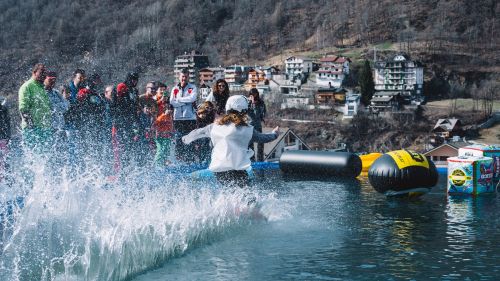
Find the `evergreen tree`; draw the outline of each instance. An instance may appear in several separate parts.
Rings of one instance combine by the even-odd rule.
[[[361,102],[365,105],[369,105],[372,97],[375,91],[373,77],[371,68],[368,60],[365,60],[365,62],[360,72],[359,79],[359,83],[361,94]]]

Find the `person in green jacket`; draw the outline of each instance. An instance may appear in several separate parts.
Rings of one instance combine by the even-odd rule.
[[[44,64],[38,63],[33,67],[31,78],[22,85],[19,90],[19,109],[22,119],[21,127],[22,129],[24,144],[30,149],[36,152],[41,153],[48,152],[52,144],[51,112],[50,101],[43,84],[46,74],[46,70]]]

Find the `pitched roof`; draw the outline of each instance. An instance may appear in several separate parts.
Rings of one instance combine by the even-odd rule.
[[[277,148],[279,143],[284,140],[284,138],[289,134],[293,134],[308,150],[312,149],[299,137],[290,129],[288,128],[282,128],[280,129],[285,129],[285,132],[281,134],[278,138],[271,142],[267,146],[264,146],[264,152],[265,160],[269,159],[269,157]],[[263,131],[273,130],[269,128],[269,129]]]
[[[450,118],[448,119],[439,119],[432,130],[433,131],[435,131],[440,128],[445,130],[448,131],[452,131],[455,127],[461,123],[459,119],[455,118]]]
[[[336,56],[327,56],[320,59],[320,62],[330,62],[343,63],[347,61],[351,62],[351,60],[350,59],[346,57]]]
[[[320,62],[334,62],[339,58],[336,56],[327,56],[329,57],[324,57],[320,59]]]
[[[425,155],[441,148],[445,146],[448,146],[458,151],[458,149],[470,145],[470,143],[462,141],[458,141],[460,142],[450,142],[442,144],[423,153]]]
[[[339,57],[337,61],[337,62],[342,63],[346,62],[347,61],[351,62],[352,61],[348,58],[344,57]]]

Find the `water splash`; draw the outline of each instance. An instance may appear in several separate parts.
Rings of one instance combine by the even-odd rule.
[[[30,168],[31,179],[23,182],[29,182],[30,188],[22,187],[15,191],[24,196],[23,208],[14,208],[10,217],[3,222],[0,262],[0,280],[124,280],[156,267],[194,247],[222,237],[237,228],[243,228],[263,217],[275,220],[283,216],[283,212],[273,212],[278,201],[274,193],[250,192],[246,190],[230,190],[223,188],[213,188],[213,183],[205,184],[186,181],[178,174],[169,175],[139,168],[130,171],[118,181],[112,183],[96,166],[86,165],[86,170],[75,177],[53,177],[44,162],[33,161]],[[249,198],[258,197],[257,205],[248,205]],[[12,193],[12,189],[3,189],[2,194]]]

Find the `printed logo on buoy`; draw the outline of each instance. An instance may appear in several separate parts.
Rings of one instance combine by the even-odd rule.
[[[400,150],[396,151],[388,152],[387,154],[391,156],[396,163],[399,169],[402,169],[411,166],[419,166],[427,168],[429,168],[429,164],[426,157],[416,152],[405,150]]]
[[[471,178],[470,176],[466,176],[465,172],[460,169],[454,169],[449,177],[449,178],[454,185],[456,186],[460,186],[464,185],[467,180],[471,180]]]

